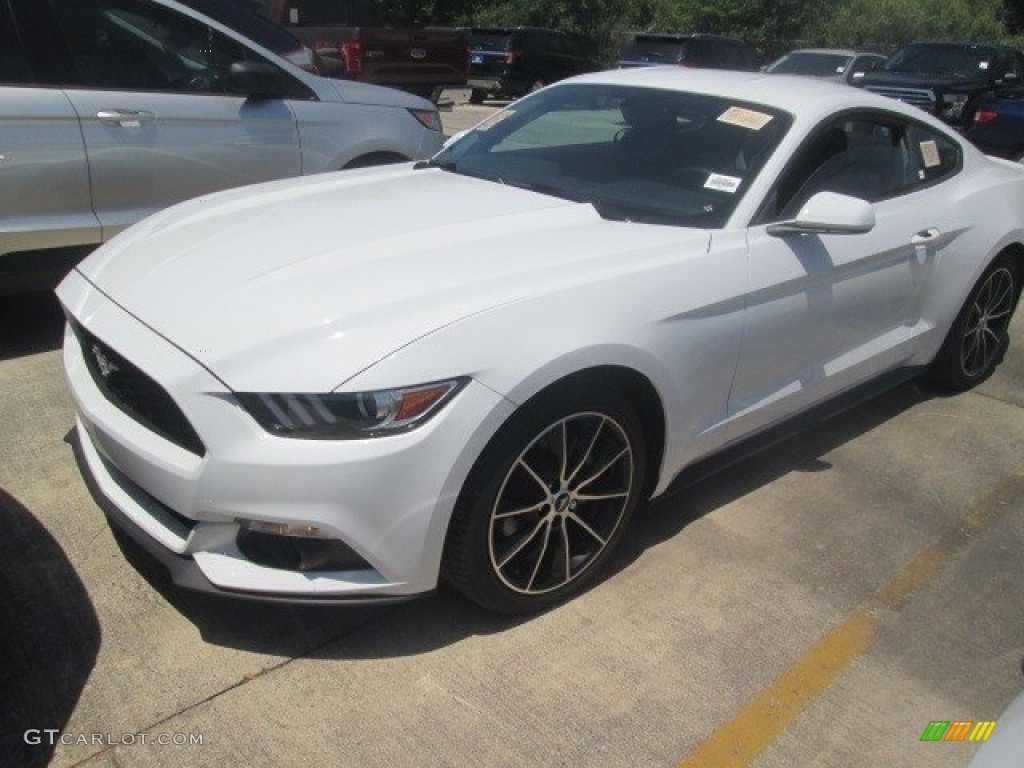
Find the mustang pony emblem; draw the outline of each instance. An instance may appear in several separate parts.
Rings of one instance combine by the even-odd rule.
[[[93,344],[91,350],[102,377],[107,380],[116,372],[121,368],[111,361],[98,345]]]

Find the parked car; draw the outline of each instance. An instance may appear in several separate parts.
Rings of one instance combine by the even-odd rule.
[[[1021,693],[1011,702],[997,720],[992,722],[991,736],[984,741],[969,763],[967,768],[1011,768],[1019,764],[1024,751],[1024,693]]]
[[[787,74],[807,76],[853,84],[867,73],[875,70],[885,63],[886,57],[877,53],[838,49],[798,49],[787,53],[766,67],[765,72],[772,74]]]
[[[932,42],[916,42],[904,47],[891,56],[883,67],[860,78],[857,84],[872,91],[916,106],[959,128],[965,128],[971,124],[976,109],[983,99],[990,95],[1003,96],[1020,89],[1024,72],[1024,54],[1012,48],[984,43]]]
[[[1011,159],[1019,162],[1024,160],[1024,97],[1016,98],[991,98],[984,100],[975,112],[972,124],[965,131],[965,137],[987,154]]]
[[[431,103],[393,90],[328,80],[311,74],[211,18],[179,4],[157,0],[14,0],[0,3],[0,223],[0,294],[51,287],[89,250],[150,213],[178,201],[220,189],[277,178],[430,156],[442,142],[438,112]]]
[[[467,74],[467,37],[463,29],[417,28],[387,21],[378,0],[255,0],[268,19],[290,31],[318,54],[329,76],[394,87],[436,100],[444,87],[465,87]]]
[[[221,595],[343,602],[395,601],[430,592],[442,577],[480,604],[495,611],[541,610],[577,593],[602,573],[639,501],[662,494],[682,470],[798,415],[844,406],[885,384],[921,374],[951,389],[967,389],[986,379],[1003,358],[1024,269],[1024,168],[986,157],[949,128],[915,108],[839,84],[755,74],[664,67],[589,74],[555,84],[515,102],[422,163],[228,190],[163,211],[94,253],[63,281],[57,293],[69,317],[63,360],[77,418],[75,441],[84,474],[113,521],[168,567],[179,584]]]
[[[672,64],[690,67],[754,71],[760,69],[760,57],[753,47],[742,40],[715,35],[694,33],[680,34],[663,34],[645,33],[629,37],[624,44],[618,62],[619,68],[626,68]]]
[[[600,65],[586,54],[580,40],[560,30],[531,27],[511,28],[472,28],[470,35],[470,61],[467,83],[472,89],[472,99],[476,104],[488,97],[516,98],[567,77],[600,69]]]

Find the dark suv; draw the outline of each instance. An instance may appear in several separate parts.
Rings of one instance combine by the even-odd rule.
[[[991,44],[959,42],[914,42],[897,51],[882,68],[865,75],[857,84],[871,91],[915,105],[958,128],[969,126],[979,106],[988,95],[1009,95],[1020,89],[1024,72],[1024,55],[1012,48]]]
[[[760,59],[756,50],[749,44],[739,39],[707,34],[665,34],[643,33],[629,38],[623,46],[618,63],[620,68],[674,64],[691,67],[754,71],[760,69]]]
[[[477,104],[486,97],[518,97],[551,83],[571,76],[601,69],[600,64],[586,55],[579,39],[559,30],[531,27],[512,28],[473,28],[470,35],[470,61],[467,83],[472,89],[472,101]]]

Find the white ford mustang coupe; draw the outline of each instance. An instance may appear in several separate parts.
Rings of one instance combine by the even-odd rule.
[[[587,75],[538,91],[455,139],[429,162],[268,183],[181,203],[134,226],[86,259],[57,289],[68,316],[63,359],[77,414],[77,452],[83,472],[112,521],[167,565],[176,583],[208,592],[291,601],[381,602],[427,593],[444,578],[483,607],[508,612],[542,609],[579,592],[601,572],[639,501],[662,493],[681,471],[793,417],[866,390],[871,383],[920,374],[947,388],[966,389],[985,379],[1002,360],[1024,269],[1024,170],[986,157],[915,108],[840,85],[756,74],[656,68]]]

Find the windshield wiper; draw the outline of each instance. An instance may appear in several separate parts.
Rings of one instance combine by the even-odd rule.
[[[679,213],[671,213],[634,205],[595,199],[589,201],[599,216],[607,220],[675,226],[694,226],[693,216]]]
[[[541,182],[521,182],[516,180],[502,179],[497,179],[507,185],[532,191],[575,202],[586,202],[586,200],[577,194],[556,186]]]
[[[418,161],[414,164],[413,169],[418,170],[428,168],[438,168],[442,170],[453,172],[457,172],[457,163],[453,161],[436,162],[432,159]]]

